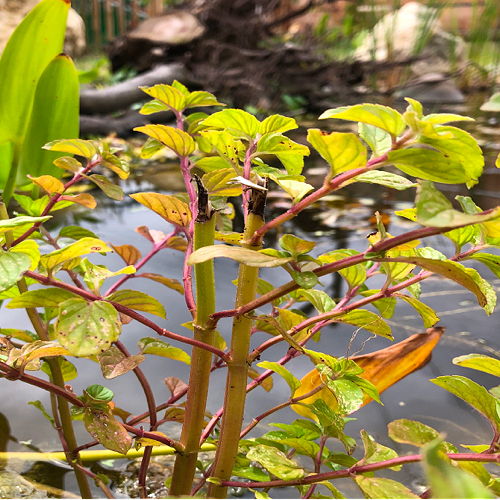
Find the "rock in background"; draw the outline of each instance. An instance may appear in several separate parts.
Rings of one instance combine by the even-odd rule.
[[[37,4],[39,0],[0,0],[0,53],[2,52],[11,34],[27,13]],[[75,10],[71,8],[68,17],[67,30],[64,51],[73,58],[82,55],[86,48],[86,44],[85,25],[83,20]]]

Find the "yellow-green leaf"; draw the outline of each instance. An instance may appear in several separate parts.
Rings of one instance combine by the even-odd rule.
[[[31,265],[31,260],[29,256],[23,253],[7,252],[0,250],[0,292],[7,290],[17,283],[25,272],[29,270]]]
[[[135,131],[141,132],[159,141],[179,156],[188,156],[195,150],[196,146],[194,140],[188,133],[176,128],[164,125],[146,125],[144,126],[134,128]]]
[[[405,123],[400,113],[389,107],[377,104],[371,104],[365,103],[356,105],[336,108],[325,111],[318,119],[323,119],[332,118],[360,122],[375,126],[384,130],[394,136],[401,134],[405,127]]]
[[[170,85],[162,84],[158,84],[151,87],[141,87],[141,90],[156,100],[164,104],[166,108],[175,111],[183,111],[186,106],[186,97],[180,90]],[[140,113],[147,114],[159,111],[162,111],[159,106],[155,105],[157,109],[153,111],[153,108],[146,107],[146,112],[142,109]]]
[[[391,479],[376,477],[370,477],[358,475],[353,478],[362,491],[367,499],[419,499],[420,497],[407,488],[407,487],[400,483]]]
[[[97,154],[97,150],[93,142],[88,140],[76,139],[63,139],[61,140],[56,140],[48,143],[43,146],[45,150],[55,151],[82,156],[90,159]]]
[[[233,168],[224,168],[222,169],[214,170],[205,174],[202,179],[204,186],[210,195],[217,196],[237,196],[241,195],[242,191],[241,185],[235,182],[234,181],[236,175]]]
[[[152,192],[144,192],[131,195],[130,196],[140,203],[154,211],[170,223],[183,227],[188,227],[191,220],[191,214],[188,205],[174,196],[161,194]]]
[[[149,279],[157,282],[162,284],[167,287],[181,294],[184,294],[184,288],[182,284],[178,280],[166,277],[158,274],[152,273],[143,273],[135,277],[141,277]]]
[[[44,175],[37,177],[33,177],[29,175],[27,176],[32,182],[41,187],[49,194],[56,193],[62,193],[64,190],[64,186],[62,182],[56,178],[50,175]]]
[[[211,115],[202,122],[203,125],[207,127],[227,130],[232,135],[236,137],[250,138],[254,138],[259,131],[260,123],[257,118],[244,110],[230,108],[215,113]]]
[[[141,339],[138,344],[143,354],[151,354],[179,361],[189,365],[191,362],[191,358],[186,352],[179,348],[172,346],[166,342],[156,339],[147,337]]]
[[[14,298],[8,303],[7,307],[12,309],[17,308],[55,307],[55,308],[59,307],[61,303],[69,299],[78,297],[76,295],[69,291],[59,288],[49,287],[47,288],[37,289],[28,291]]]
[[[189,265],[195,265],[212,259],[218,257],[226,257],[251,267],[275,267],[283,265],[293,260],[291,257],[283,258],[279,258],[262,253],[254,250],[243,248],[224,245],[213,245],[201,248],[192,253],[188,260]]]
[[[90,435],[106,448],[125,455],[132,445],[132,439],[125,429],[120,424],[110,412],[92,408],[86,408],[84,415],[84,425]]]
[[[166,313],[162,304],[156,299],[142,292],[131,290],[119,290],[106,297],[107,300],[118,303],[131,309],[138,310],[159,316],[166,319]]]
[[[453,364],[477,370],[494,375],[495,376],[500,377],[500,360],[485,355],[479,354],[469,354],[457,357],[452,360]]]

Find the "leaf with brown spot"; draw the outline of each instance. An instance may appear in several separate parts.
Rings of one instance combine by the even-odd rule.
[[[134,199],[155,212],[169,222],[178,226],[184,227],[188,227],[191,220],[191,214],[188,205],[174,196],[151,192],[144,192],[131,195],[130,196]]]
[[[136,355],[126,356],[115,346],[111,346],[109,349],[97,356],[103,375],[106,379],[111,379],[117,377],[135,369],[144,360],[144,356],[140,354]]]
[[[111,413],[96,409],[86,408],[84,415],[84,425],[88,432],[101,444],[106,448],[125,455],[132,446],[132,439],[128,433],[114,417]]]

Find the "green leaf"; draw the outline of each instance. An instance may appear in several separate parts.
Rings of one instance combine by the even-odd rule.
[[[79,298],[68,300],[61,304],[55,327],[55,334],[61,345],[65,347],[72,355],[86,357],[98,354],[108,349],[112,342],[117,340],[121,331],[121,323],[118,313],[111,304],[101,301],[88,302]]]
[[[354,180],[357,182],[361,182],[381,185],[393,189],[400,191],[408,189],[417,186],[417,184],[402,176],[389,172],[377,170],[373,170],[357,175]]]
[[[169,222],[182,227],[188,227],[191,220],[191,213],[187,204],[174,196],[161,194],[152,192],[145,192],[129,195],[134,199],[155,212]]]
[[[29,256],[23,253],[7,252],[0,250],[0,292],[7,290],[16,284],[21,278],[25,272],[29,270],[32,262]]]
[[[481,111],[496,112],[500,112],[500,92],[495,92],[480,108]]]
[[[459,163],[463,166],[470,178],[467,183],[467,187],[471,187],[477,183],[478,179],[481,175],[484,167],[484,158],[481,149],[474,138],[468,133],[458,128],[450,126],[435,127],[435,131],[444,137],[440,138],[435,136],[429,137],[423,136],[419,139],[422,143],[427,144],[438,150],[451,160]]]
[[[391,329],[387,323],[378,315],[370,311],[358,309],[339,316],[335,316],[334,320],[340,322],[350,324],[367,330],[377,335],[393,340],[393,337],[391,333]]]
[[[137,310],[156,315],[163,318],[166,318],[166,313],[162,304],[156,299],[142,292],[131,290],[119,290],[106,297],[107,300],[120,304],[131,309]]]
[[[397,293],[393,295],[403,300],[412,306],[418,313],[421,317],[425,328],[429,328],[435,325],[440,319],[436,314],[436,312],[430,307],[419,300],[411,296],[406,295]]]
[[[142,91],[155,99],[154,104],[148,103],[141,109],[141,114],[148,114],[169,109],[173,111],[184,111],[186,104],[186,96],[178,89],[170,85],[162,84],[158,84],[151,87],[140,87]],[[165,106],[158,106],[160,102]]]
[[[58,238],[69,238],[75,240],[79,240],[83,238],[88,237],[97,239],[97,235],[93,232],[85,228],[78,226],[73,226],[69,225],[62,228],[59,233]]]
[[[216,97],[212,94],[206,91],[194,91],[186,95],[186,100],[185,104],[186,108],[202,107],[211,106],[225,106],[225,104],[218,101]]]
[[[11,300],[6,307],[13,309],[17,308],[44,307],[59,307],[61,303],[72,298],[76,298],[77,296],[71,292],[60,288],[50,287],[28,291]]]
[[[495,210],[488,214],[483,215],[464,213],[452,208],[451,202],[439,191],[435,187],[432,182],[422,181],[417,189],[416,206],[417,222],[425,226],[440,227],[450,227],[468,224],[475,224],[489,221],[500,217],[500,209]]]
[[[275,267],[283,265],[294,259],[292,257],[280,258],[265,254],[257,251],[244,248],[221,245],[210,245],[197,250],[188,258],[188,264],[193,265],[208,261],[217,257],[226,257],[251,267]]]
[[[141,110],[140,108],[139,113],[144,115],[148,115],[159,112],[165,111],[169,111],[170,109],[167,105],[160,101],[160,100],[155,99],[153,100],[148,102],[142,105]]]
[[[257,364],[257,366],[274,371],[284,379],[290,388],[292,395],[300,386],[300,381],[286,368],[278,363],[269,361],[264,361]]]
[[[186,352],[163,341],[153,338],[145,337],[140,340],[138,344],[143,354],[151,354],[175,360],[182,362],[189,365],[191,362],[191,358]]]
[[[260,468],[253,466],[240,466],[236,465],[233,469],[232,476],[248,479],[255,481],[266,481],[270,480],[270,476],[266,473]],[[256,495],[256,498],[271,498],[268,496],[260,497]]]
[[[51,61],[42,74],[36,88],[33,106],[19,160],[19,173],[23,177],[29,174],[36,176],[47,174],[60,177],[62,173],[61,169],[53,165],[53,161],[62,156],[60,153],[48,151],[42,147],[47,143],[62,137],[69,139],[77,138],[79,134],[79,84],[77,72],[74,63],[68,56],[62,54],[57,56]]]
[[[452,360],[453,364],[477,370],[491,374],[495,376],[500,377],[500,360],[481,354],[470,354],[456,357]]]
[[[36,408],[40,411],[46,420],[48,420],[54,427],[55,423],[54,418],[50,415],[40,400],[35,400],[37,401],[29,401],[28,404],[35,407]]]
[[[28,224],[34,224],[40,222],[44,222],[52,218],[52,216],[37,217],[23,216],[19,216],[11,219],[0,220],[0,234],[11,230],[12,228],[22,226]]]
[[[325,180],[325,183],[335,176],[343,172],[361,167],[365,165],[367,160],[367,153],[366,149],[358,137],[352,133],[342,133],[334,132],[327,134],[318,129],[309,129],[307,139],[323,158],[327,161],[331,168]]]
[[[144,356],[140,354],[136,355],[126,356],[115,346],[111,346],[109,349],[98,355],[98,359],[103,375],[106,379],[112,379],[129,372],[133,370],[144,360]]]
[[[2,54],[0,61],[0,144],[7,142],[13,142],[17,150],[22,144],[31,111],[37,84],[43,72],[51,60],[62,52],[64,39],[69,2],[62,0],[43,0],[23,19],[10,38]],[[3,169],[0,173],[0,188],[4,187],[9,171]]]
[[[360,122],[358,125],[358,131],[359,135],[368,145],[371,148],[373,156],[379,156],[390,150],[392,145],[392,139],[390,134],[384,130],[375,126]]]
[[[297,203],[305,197],[310,191],[314,190],[313,186],[305,182],[278,178],[273,175],[268,176],[285,191],[292,199],[292,203]]]
[[[44,145],[43,148],[50,151],[54,151],[78,155],[89,159],[96,155],[98,151],[96,147],[92,141],[79,139],[63,139],[61,140],[55,140]]]
[[[397,301],[394,297],[385,297],[375,301],[371,303],[378,311],[380,315],[384,318],[391,318],[394,314],[395,309]],[[380,292],[380,289],[368,289],[370,290],[365,290],[359,293],[363,296],[370,296]]]
[[[364,448],[364,457],[359,461],[357,465],[363,465],[392,459],[398,457],[398,454],[392,449],[376,442],[375,439],[364,430],[361,430],[360,433]],[[390,467],[391,470],[400,470],[402,466]]]
[[[297,237],[292,234],[285,234],[280,238],[279,243],[282,249],[291,253],[295,257],[299,255],[306,254],[310,252],[316,246],[317,242],[308,241]]]
[[[298,479],[304,477],[305,471],[294,461],[286,457],[285,453],[282,452],[276,448],[261,444],[251,448],[246,456],[250,460],[258,463],[272,474],[280,479],[287,480]]]
[[[254,138],[259,131],[261,125],[256,117],[245,111],[238,109],[229,108],[215,113],[206,118],[202,123],[205,127],[227,130],[232,136],[240,138]]]
[[[394,442],[413,445],[419,447],[421,447],[439,437],[439,433],[434,429],[420,422],[407,419],[399,419],[388,423],[388,435]]]
[[[119,423],[110,412],[97,409],[86,408],[84,414],[84,425],[90,435],[106,448],[125,455],[132,445],[132,439],[128,433]]]
[[[315,286],[319,284],[319,280],[316,274],[310,271],[298,272],[293,270],[289,270],[290,274],[295,282],[302,288],[307,289],[311,289],[315,287]]]
[[[316,309],[320,313],[331,311],[335,307],[335,303],[331,297],[325,292],[321,290],[305,289],[300,289],[296,291],[297,300],[304,300],[310,302]]]
[[[499,279],[500,277],[500,256],[486,253],[474,253],[474,254],[466,258],[476,260],[482,263],[488,267]]]
[[[187,156],[194,152],[196,148],[195,142],[191,136],[182,130],[172,127],[164,125],[150,125],[152,124],[134,128],[134,131],[141,132],[159,141],[179,156]]]
[[[470,117],[461,115],[446,113],[439,113],[437,114],[430,114],[423,117],[421,121],[435,125],[439,125],[451,122],[462,121],[475,121],[475,119]]]
[[[109,252],[113,250],[99,239],[88,237],[84,237],[67,246],[45,255],[41,256],[41,264],[47,269],[51,270],[64,263],[77,257],[88,254],[93,253]]]
[[[391,151],[388,154],[388,163],[392,164],[405,173],[412,176],[423,179],[442,183],[451,184],[467,183],[473,179],[461,163],[453,159],[448,158],[446,155],[438,151],[416,147]]]
[[[223,168],[221,169],[214,170],[205,174],[202,179],[204,186],[210,195],[215,196],[237,196],[241,195],[242,191],[241,185],[237,184],[235,181],[236,174],[233,168]]]
[[[287,131],[298,128],[298,124],[294,118],[284,116],[278,114],[274,114],[264,119],[260,124],[259,133],[262,135],[273,133],[273,134],[278,133],[280,134]]]
[[[304,164],[304,157],[310,154],[308,147],[295,142],[283,135],[279,134],[266,134],[259,139],[255,156],[274,155],[281,161],[287,172],[290,175],[296,176],[301,174]]]
[[[435,384],[445,389],[466,402],[473,407],[487,418],[497,430],[500,430],[499,402],[482,386],[465,377],[454,375],[452,376],[441,376],[430,380]]]
[[[142,147],[140,154],[141,159],[149,159],[153,157],[157,153],[165,147],[159,140],[149,137],[148,138]]]
[[[109,198],[119,201],[123,199],[124,195],[123,190],[117,185],[112,182],[106,177],[98,174],[95,174],[88,177],[88,179],[95,183]]]
[[[453,466],[445,459],[440,451],[441,440],[437,439],[425,446],[421,453],[424,455],[424,469],[428,478],[433,498],[497,498],[481,482],[477,477],[473,476],[458,468]]]
[[[373,499],[404,499],[413,498],[417,499],[421,497],[416,495],[404,485],[391,479],[375,477],[359,476],[355,476],[354,480],[358,486],[359,486],[366,498]]]
[[[64,382],[68,382],[77,378],[78,374],[76,367],[71,362],[66,359],[62,357],[58,357],[57,359],[59,363]],[[48,375],[51,376],[51,370],[47,362],[43,362],[41,368],[41,370]]]
[[[363,265],[359,264],[358,265],[350,266],[339,271],[339,275],[340,273],[348,283],[351,288],[363,284],[366,279],[366,269]],[[350,249],[343,249],[339,250],[334,250],[322,255],[317,258],[323,264],[328,264],[359,254],[358,251]]]
[[[400,113],[389,107],[381,105],[364,103],[356,105],[336,108],[325,111],[318,119],[323,119],[332,118],[360,122],[377,127],[386,131],[393,136],[401,134],[405,127],[405,123]]]
[[[53,164],[60,169],[65,170],[72,173],[76,173],[80,171],[83,167],[83,166],[79,161],[72,157],[68,156],[60,156],[53,161]]]
[[[114,397],[114,393],[108,388],[98,384],[94,384],[89,386],[84,390],[83,401],[87,404],[91,404],[96,403],[98,404],[110,402]]]

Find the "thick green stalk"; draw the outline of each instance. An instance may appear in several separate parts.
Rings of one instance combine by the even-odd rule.
[[[195,474],[201,434],[203,430],[212,360],[212,353],[198,347],[193,347],[191,359],[191,367],[185,414],[180,441],[184,447],[184,452],[176,457],[170,492],[171,496],[189,495],[191,490]],[[210,316],[215,310],[215,284],[213,260],[195,265],[194,270],[196,286],[196,313],[194,321],[194,339],[213,345],[215,336],[213,329],[207,329],[206,325]],[[205,207],[199,211],[194,230],[194,250],[214,244],[215,220],[208,204],[209,199],[205,198]],[[204,198],[199,193],[200,201]]]
[[[236,316],[233,322],[231,346],[231,359],[228,363],[228,371],[224,404],[225,411],[223,417],[220,438],[216,453],[213,476],[221,481],[229,481],[238,451],[238,444],[244,416],[246,397],[246,388],[248,376],[248,360],[252,323],[252,319],[245,316]],[[259,269],[241,264],[239,270],[238,283],[236,299],[236,308],[240,307],[255,299],[256,294]],[[265,195],[255,190],[249,204],[249,210],[244,235],[244,241],[250,241],[255,231],[265,223],[262,216],[264,207]],[[215,498],[226,498],[227,488],[211,482],[207,496]],[[253,245],[249,244],[245,247],[255,250],[260,249],[261,244]],[[257,202],[255,197],[260,198]]]

